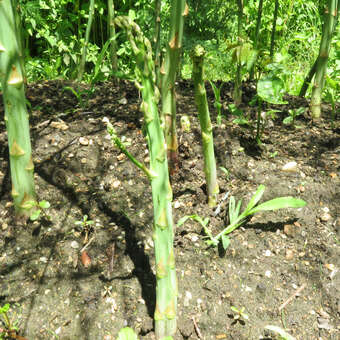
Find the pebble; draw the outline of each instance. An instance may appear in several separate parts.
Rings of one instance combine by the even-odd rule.
[[[191,298],[192,300],[192,296],[191,292],[187,291],[186,290],[184,299],[183,303],[185,307],[189,306],[190,302]]]
[[[293,226],[295,225],[287,224],[285,225],[284,226],[284,234],[288,235],[286,236],[294,237],[296,233],[296,228]]]
[[[268,270],[265,272],[265,276],[269,278],[272,276],[270,275],[272,275],[270,270]]]
[[[112,187],[116,189],[120,186],[121,182],[119,180],[115,180],[112,184]]]
[[[323,213],[320,217],[320,219],[322,222],[326,222],[330,220],[331,219],[331,215],[328,213],[327,212]]]
[[[48,261],[47,257],[40,257],[39,261],[40,259],[40,262],[47,263]]]
[[[294,161],[286,163],[282,168],[282,171],[289,172],[296,172],[297,170],[297,163]]]
[[[272,255],[272,252],[270,250],[266,250],[264,254],[267,258],[268,257]]]
[[[118,162],[119,161],[123,161],[126,157],[124,153],[120,153],[117,157]]]
[[[72,241],[71,243],[71,247],[74,249],[78,249],[79,247],[79,245],[77,241]]]
[[[128,101],[127,100],[124,96],[123,98],[119,99],[118,102],[119,104],[126,105]]]
[[[287,260],[290,260],[294,258],[294,252],[292,250],[288,249],[286,251],[286,256],[285,256]]]
[[[80,137],[79,139],[79,143],[84,146],[90,145],[89,144],[89,140],[85,137]]]
[[[180,202],[176,201],[174,203],[174,208],[176,209],[180,207]]]

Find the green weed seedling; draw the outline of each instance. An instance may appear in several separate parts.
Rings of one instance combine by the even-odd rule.
[[[129,327],[123,327],[119,332],[116,340],[138,340],[138,338],[135,332]]]
[[[244,211],[241,214],[240,212],[242,201],[241,199],[237,204],[235,198],[231,195],[229,202],[229,225],[217,235],[212,238],[208,233],[207,245],[217,246],[220,241],[222,242],[222,247],[226,250],[230,243],[230,239],[227,235],[233,231],[237,228],[245,223],[247,217],[252,215],[260,211],[272,211],[285,208],[298,208],[306,206],[306,202],[301,199],[290,197],[281,197],[270,200],[258,205],[257,204],[260,200],[265,190],[265,185],[260,185],[248,204]]]
[[[266,327],[265,325],[265,329],[269,330],[277,334],[279,334],[280,337],[279,340],[296,340],[296,338],[292,336],[281,328],[277,326],[270,325],[267,325]]]
[[[211,86],[212,87],[215,99],[214,106],[215,107],[217,111],[217,115],[216,120],[218,126],[220,126],[222,121],[222,108],[221,95],[220,95],[222,87],[223,87],[223,83],[218,87],[211,81],[209,81]]]
[[[88,219],[88,215],[85,214],[82,220],[75,221],[74,224],[81,227],[84,233],[85,233],[84,244],[88,243],[88,237],[90,230],[90,226],[94,224],[94,221]]]
[[[180,123],[182,131],[186,132],[190,132],[191,130],[191,126],[189,117],[186,115],[182,115],[180,119]]]
[[[331,103],[332,110],[331,117],[332,126],[334,129],[334,121],[336,117],[337,114],[336,109],[336,103],[340,101],[340,81],[337,81],[328,76],[326,76],[325,100]]]
[[[230,244],[230,240],[227,235],[245,223],[248,217],[260,211],[272,211],[285,208],[300,208],[305,206],[306,202],[301,199],[294,198],[289,196],[287,197],[279,197],[265,202],[261,204],[257,205],[261,198],[265,190],[265,185],[260,185],[243,212],[240,213],[242,202],[242,200],[236,202],[235,198],[231,195],[229,202],[229,225],[223,229],[220,233],[215,236],[213,236],[207,225],[208,225],[209,219],[207,218],[203,220],[202,218],[195,214],[196,215],[185,216],[178,221],[178,226],[182,225],[187,219],[193,219],[201,224],[206,235],[206,241],[207,245],[217,247],[221,241],[224,250],[226,250]]]
[[[3,337],[3,333],[10,331],[12,327],[11,328],[11,323],[9,318],[7,314],[8,310],[9,312],[10,305],[8,304],[6,304],[0,308],[0,315],[2,315],[4,322],[5,325],[5,329],[0,328],[0,339],[4,339]]]
[[[230,308],[234,313],[233,317],[235,321],[249,320],[249,316],[248,315],[244,313],[245,307],[242,307],[240,310],[235,307],[236,306],[231,306]]]
[[[290,125],[297,128],[301,128],[300,127],[295,125],[295,121],[296,117],[300,116],[301,115],[305,112],[305,108],[301,107],[297,109],[289,109],[288,111],[289,115],[285,118],[284,117],[283,123],[286,125]]]
[[[73,88],[69,86],[65,86],[63,89],[63,91],[68,91],[72,92],[77,99],[80,107],[83,111],[87,105],[90,95],[93,94],[94,90],[94,86],[91,86],[91,88],[82,90],[79,87],[77,91]],[[82,98],[85,97],[85,100]]]
[[[18,330],[16,326],[12,324],[12,323],[8,316],[8,312],[10,308],[10,304],[7,303],[1,307],[0,308],[0,315],[2,315],[3,320],[5,328],[0,328],[0,340],[4,340],[9,338],[11,339],[15,339],[28,340],[24,338],[17,335]]]
[[[138,340],[138,338],[135,332],[129,327],[123,327],[119,332],[116,340]],[[172,340],[174,339],[170,336],[168,336],[162,339],[163,340]]]
[[[224,172],[226,176],[226,180],[229,181],[230,177],[230,173],[229,170],[224,167],[220,166],[219,168]]]
[[[30,210],[31,209],[35,208],[31,215],[30,214],[30,219],[31,221],[35,221],[42,215],[49,221],[51,220],[51,216],[47,214],[46,210],[49,208],[50,208],[50,204],[48,201],[44,200],[38,202],[34,201],[30,201],[26,203],[31,206]]]
[[[232,115],[236,116],[238,117],[233,120],[234,125],[235,124],[249,126],[251,125],[250,121],[244,115],[243,111],[240,109],[234,104],[229,104],[228,107]]]

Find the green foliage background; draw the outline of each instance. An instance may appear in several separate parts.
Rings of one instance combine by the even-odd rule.
[[[80,0],[19,0],[19,7],[22,20],[23,45],[25,49],[27,76],[29,81],[41,79],[67,78],[74,79],[76,75],[85,33],[89,6],[89,2]],[[183,56],[181,66],[181,74],[183,78],[191,78],[191,64],[189,52],[196,43],[201,44],[207,52],[205,68],[206,79],[227,81],[233,78],[235,68],[232,57],[232,45],[237,39],[237,1],[211,0],[187,0],[190,11],[186,19],[183,47]],[[280,0],[276,31],[275,56],[274,60],[281,71],[288,91],[296,95],[304,78],[317,56],[321,35],[323,9],[326,1]],[[149,39],[153,41],[155,21],[154,12],[155,1],[137,0],[114,0],[116,15],[127,15],[136,21]],[[95,66],[100,52],[108,38],[106,29],[107,21],[107,1],[95,0],[95,16],[88,49],[86,69],[88,81]],[[274,1],[264,1],[258,49],[260,50],[257,76],[267,71],[268,59],[274,7]],[[258,0],[244,0],[243,42],[251,49],[255,34]],[[123,77],[133,77],[133,64],[130,47],[124,37],[118,34],[117,38],[118,48],[117,52],[119,75]],[[329,76],[339,82],[340,66],[340,30],[336,29],[332,44],[328,70]],[[170,8],[170,1],[161,1],[161,39],[163,48],[167,39]],[[107,57],[100,67],[103,80],[111,75],[111,68]]]

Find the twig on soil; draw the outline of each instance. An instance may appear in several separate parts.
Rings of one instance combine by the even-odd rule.
[[[198,326],[196,322],[194,317],[192,317],[192,319],[194,326],[195,331],[199,339],[203,339],[202,335]]]
[[[87,249],[87,248],[92,242],[95,238],[96,237],[92,237],[87,243],[80,251],[80,253],[81,253]]]
[[[304,284],[294,292],[284,303],[280,306],[278,310],[280,311],[286,307],[286,305],[287,305],[302,291],[306,286],[306,284]]]

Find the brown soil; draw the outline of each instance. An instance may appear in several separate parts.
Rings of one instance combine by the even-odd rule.
[[[146,142],[143,136],[139,94],[133,85],[123,82],[115,86],[110,83],[98,84],[91,95],[80,103],[72,92],[62,88],[76,85],[58,80],[29,85],[26,94],[31,105],[31,135],[36,174],[36,189],[40,200],[48,200],[52,207],[46,212],[52,217],[21,225],[14,221],[10,193],[10,181],[6,135],[2,118],[0,126],[0,306],[10,302],[11,307],[9,315],[18,328],[18,334],[30,340],[45,339],[115,339],[120,328],[128,324],[137,331],[139,339],[154,339],[152,318],[155,302],[154,254],[151,233],[153,217],[150,185],[146,177],[111,144],[102,119],[107,116],[130,145],[129,150],[141,160],[147,162]],[[226,252],[206,246],[200,224],[190,220],[175,230],[175,244],[179,292],[178,303],[178,331],[174,339],[278,339],[263,328],[270,324],[280,326],[300,340],[323,339],[335,340],[340,338],[340,164],[340,130],[338,120],[333,128],[328,120],[312,125],[307,115],[296,120],[300,128],[287,127],[281,123],[289,108],[308,106],[304,100],[288,97],[289,104],[278,107],[281,111],[275,121],[268,121],[259,147],[254,140],[254,131],[237,126],[228,112],[222,126],[214,129],[221,202],[226,192],[247,202],[260,183],[266,185],[265,200],[280,196],[300,197],[309,203],[305,208],[263,213],[254,216],[248,223],[230,234],[231,243]],[[191,122],[191,132],[178,131],[181,168],[172,179],[174,195],[174,222],[186,215],[196,214],[210,219],[209,228],[216,234],[226,225],[227,200],[222,203],[220,213],[216,215],[206,202],[200,135],[191,85],[181,81],[178,87],[178,118],[187,113]],[[85,215],[95,222],[89,229],[89,241],[86,251],[92,263],[85,268],[80,255],[86,234],[74,223]],[[243,310],[250,318],[237,320],[231,306]],[[249,83],[244,90],[244,102],[248,102],[255,90]],[[282,171],[282,166],[291,161],[297,162],[297,168],[291,172]],[[230,103],[230,86],[226,84],[223,91],[223,100]],[[244,112],[253,117],[255,110],[244,103]],[[209,94],[213,122],[215,118],[212,93]],[[279,309],[301,287],[300,292]],[[219,167],[228,169],[228,177]]]

